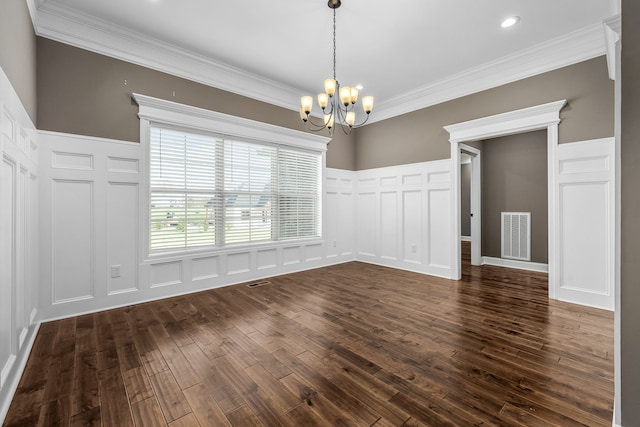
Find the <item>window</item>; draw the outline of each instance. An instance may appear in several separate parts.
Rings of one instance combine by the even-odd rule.
[[[266,142],[259,142],[190,131],[151,123],[149,130],[149,188],[150,192],[149,227],[149,250],[154,252],[236,244],[316,237],[320,237],[321,173],[322,156],[320,152]]]

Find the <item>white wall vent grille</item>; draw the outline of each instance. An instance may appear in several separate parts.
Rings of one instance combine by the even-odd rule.
[[[506,258],[526,261],[530,261],[531,256],[530,253],[530,220],[531,212],[501,212],[502,222],[502,242],[501,257]]]

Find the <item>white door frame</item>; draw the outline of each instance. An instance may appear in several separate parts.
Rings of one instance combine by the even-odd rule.
[[[451,209],[453,218],[460,218],[460,143],[486,139],[543,129],[547,128],[548,220],[548,230],[549,242],[553,241],[557,226],[553,221],[553,212],[555,212],[555,184],[554,169],[556,148],[558,144],[558,125],[560,121],[560,111],[566,104],[566,100],[558,101],[504,113],[450,125],[443,127],[450,133],[451,155]],[[460,239],[460,220],[451,221],[452,226],[451,235],[456,240],[452,246],[451,255],[451,275],[453,280],[460,280],[461,276]],[[555,286],[559,262],[555,248],[550,243],[549,248],[549,298],[555,298]]]
[[[470,154],[471,160],[470,206],[470,210],[473,216],[471,218],[471,265],[481,265],[481,186],[481,151],[464,143],[459,145],[460,150]]]

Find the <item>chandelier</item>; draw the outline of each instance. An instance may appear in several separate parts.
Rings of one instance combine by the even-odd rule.
[[[301,96],[300,116],[308,130],[317,131],[328,129],[331,136],[337,124],[345,134],[349,134],[352,128],[360,126],[366,123],[373,108],[374,100],[373,96],[362,96],[362,106],[366,116],[362,123],[355,124],[356,114],[354,109],[358,99],[360,87],[353,87],[341,86],[336,78],[336,9],[341,6],[341,0],[328,0],[328,7],[333,9],[333,78],[324,80],[324,93],[317,94],[317,102],[323,113],[323,121],[314,121],[310,114],[313,107],[313,96]]]

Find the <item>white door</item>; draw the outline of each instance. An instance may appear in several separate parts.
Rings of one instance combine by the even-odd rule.
[[[553,216],[556,231],[552,237],[557,261],[554,265],[555,284],[550,290],[550,297],[566,301],[610,310],[614,310],[615,214],[615,171],[614,138],[607,138],[574,143],[562,144],[557,146],[554,172],[556,211]]]

